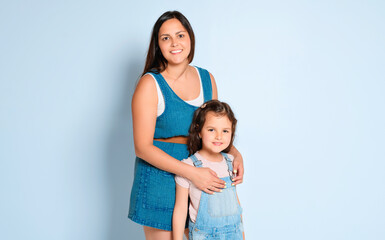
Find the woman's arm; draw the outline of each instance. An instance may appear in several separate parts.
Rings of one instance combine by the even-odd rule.
[[[214,193],[207,188],[210,188],[215,191],[218,191],[224,187],[224,181],[218,178],[215,172],[207,168],[197,168],[181,162],[153,145],[153,140],[157,115],[157,108],[158,100],[156,87],[153,77],[149,75],[145,75],[140,80],[133,95],[132,104],[133,129],[135,152],[138,157],[146,161],[157,168],[173,173],[191,180],[199,189],[209,193]]]
[[[172,227],[173,231],[172,232],[173,236],[173,240],[182,240],[185,228],[185,225],[188,212],[188,189],[182,187],[178,184],[176,184],[176,194],[174,212],[173,210]]]
[[[233,180],[233,184],[235,185],[239,184],[243,182],[244,168],[243,164],[243,160],[242,156],[237,149],[233,146],[230,151],[229,153],[234,156],[233,166],[233,170],[236,175],[236,176]],[[218,99],[217,85],[216,84],[214,76],[210,73],[211,82],[212,86],[212,93],[213,99]]]
[[[234,186],[243,182],[244,168],[243,162],[243,158],[239,151],[233,146],[228,153],[234,156],[233,165],[233,171],[235,175],[236,173],[236,177],[232,179],[233,181]]]
[[[211,81],[212,89],[212,99],[218,100],[216,99],[218,99],[218,95],[216,82],[214,76],[210,73],[209,72]]]

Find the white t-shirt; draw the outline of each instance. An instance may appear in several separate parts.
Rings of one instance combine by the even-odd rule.
[[[198,189],[191,181],[186,178],[176,175],[175,180],[177,184],[184,188],[189,188],[190,201],[189,209],[190,221],[195,222],[198,211],[201,194],[201,190]],[[204,159],[198,152],[194,154],[198,160],[202,161],[202,167],[207,167],[211,169],[216,172],[219,178],[221,178],[229,176],[228,167],[225,158],[220,162],[214,162]],[[193,162],[190,157],[181,161],[188,164],[194,166]],[[229,158],[233,161],[234,157],[228,153]]]

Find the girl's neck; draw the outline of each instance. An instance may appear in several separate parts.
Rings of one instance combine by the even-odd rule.
[[[223,157],[221,153],[216,153],[208,152],[202,149],[198,151],[199,154],[207,160],[211,162],[221,162],[223,159]]]

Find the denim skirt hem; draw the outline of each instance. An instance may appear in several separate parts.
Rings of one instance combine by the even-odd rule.
[[[130,216],[129,214],[128,218],[132,220],[132,221],[141,225],[155,228],[168,231],[172,231],[172,229],[171,225],[167,224],[157,223],[152,222],[154,221],[150,221],[143,219],[142,219],[136,216]]]
[[[164,230],[171,231],[172,227],[172,217],[175,201],[175,185],[174,174],[161,170],[153,166],[144,160],[137,157],[135,163],[135,173],[133,186],[131,192],[130,205],[128,218],[137,223],[142,225]],[[154,145],[161,149],[171,156],[179,160],[187,158],[188,156],[187,146],[184,144],[180,144],[154,141]]]

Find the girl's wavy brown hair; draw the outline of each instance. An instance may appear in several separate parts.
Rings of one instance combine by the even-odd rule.
[[[233,145],[234,137],[236,128],[237,120],[235,117],[233,112],[230,107],[227,103],[216,100],[212,100],[205,103],[194,112],[193,120],[190,126],[187,147],[188,145],[188,149],[190,156],[202,148],[202,141],[199,135],[204,125],[206,118],[208,112],[212,112],[219,116],[227,116],[232,124],[232,128],[231,139],[229,146],[222,151],[228,154]]]

